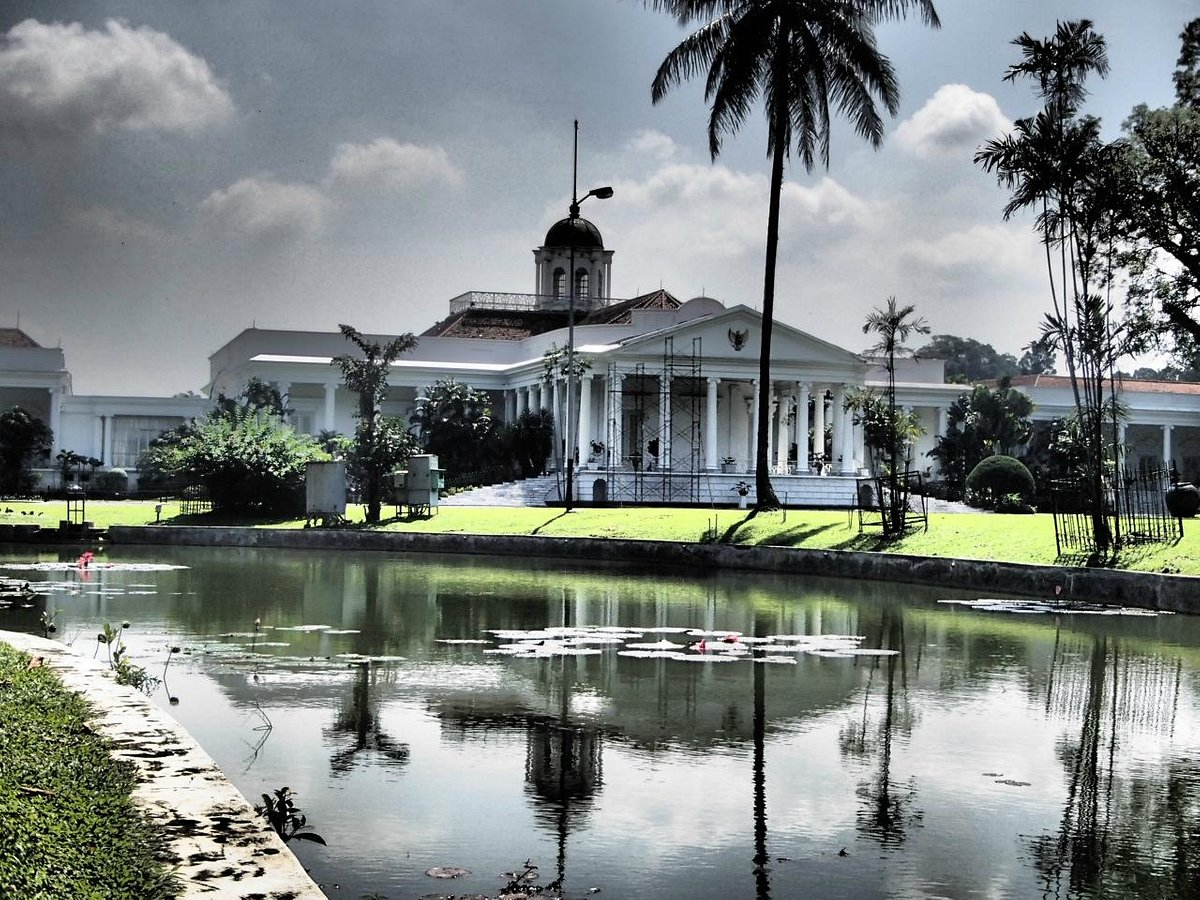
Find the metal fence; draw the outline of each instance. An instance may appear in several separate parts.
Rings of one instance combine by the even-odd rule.
[[[1169,513],[1166,503],[1166,493],[1175,479],[1172,470],[1165,468],[1124,469],[1117,480],[1108,479],[1103,486],[1103,496],[1097,498],[1091,484],[1080,479],[1053,481],[1051,491],[1057,552],[1060,556],[1066,553],[1101,553],[1114,552],[1124,547],[1157,543],[1170,543],[1182,536],[1182,521]]]
[[[928,531],[928,510],[922,473],[914,471],[905,471],[898,479],[898,490],[893,493],[889,478],[883,476],[857,479],[856,495],[859,532],[874,529],[881,530],[886,537],[898,536],[908,530],[919,528]]]

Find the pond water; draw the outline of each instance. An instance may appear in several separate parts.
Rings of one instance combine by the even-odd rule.
[[[295,851],[330,897],[496,896],[509,873],[530,859],[543,886],[560,878],[565,896],[729,898],[854,897],[1200,897],[1200,730],[1197,719],[1200,619],[1181,616],[1066,614],[1018,605],[965,605],[979,596],[919,587],[734,573],[711,575],[463,557],[182,548],[111,548],[86,572],[67,565],[77,553],[0,550],[0,574],[33,580],[41,591],[35,608],[0,611],[0,627],[34,631],[43,606],[56,616],[59,637],[90,653],[103,623],[131,622],[126,635],[132,659],[160,677],[171,645],[180,647],[155,698],[196,737],[248,799],[286,785],[328,847],[293,841]],[[434,867],[461,867],[471,873],[446,882],[425,874]]]

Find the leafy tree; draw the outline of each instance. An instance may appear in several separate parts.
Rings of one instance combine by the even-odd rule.
[[[217,414],[232,415],[239,411],[263,411],[284,420],[293,410],[286,407],[283,397],[277,388],[257,377],[251,377],[236,398],[228,398],[221,393],[216,400]]]
[[[1014,40],[1023,58],[1006,71],[1005,80],[1032,79],[1045,106],[1035,116],[1017,120],[1010,135],[988,142],[976,155],[976,162],[1013,192],[1003,215],[1033,209],[1047,257],[1052,307],[1043,324],[1043,341],[1064,355],[1087,456],[1086,482],[1094,548],[1105,554],[1115,543],[1105,512],[1105,473],[1108,463],[1103,431],[1109,421],[1115,432],[1118,407],[1113,390],[1116,360],[1125,353],[1128,332],[1115,320],[1105,288],[1111,284],[1116,225],[1111,199],[1124,189],[1111,163],[1112,151],[1100,142],[1100,120],[1080,113],[1088,74],[1106,75],[1108,64],[1105,42],[1088,20],[1059,23],[1054,36],[1041,40],[1024,33]]]
[[[366,496],[368,483],[375,473],[387,474],[403,467],[413,453],[419,452],[417,440],[410,434],[402,417],[379,415],[375,422],[373,440],[369,446],[349,438],[340,436],[335,443],[335,453],[346,460],[350,488],[362,497]],[[360,423],[359,428],[360,437],[362,427]]]
[[[1128,297],[1134,312],[1142,318],[1160,349],[1173,351],[1181,368],[1200,369],[1200,211],[1195,200],[1200,194],[1200,18],[1192,20],[1180,35],[1182,47],[1174,76],[1176,103],[1169,108],[1149,109],[1145,104],[1137,106],[1124,124],[1125,137],[1111,158],[1124,190],[1113,195],[1121,214],[1120,229],[1129,246],[1125,261],[1133,278]]]
[[[1055,374],[1056,354],[1052,342],[1046,341],[1043,337],[1039,337],[1023,348],[1024,352],[1018,362],[1018,374],[1026,375]]]
[[[682,26],[701,26],[669,53],[660,66],[652,84],[652,99],[656,104],[675,86],[707,69],[706,99],[711,103],[708,130],[710,155],[716,160],[724,133],[737,133],[760,97],[766,109],[771,168],[760,343],[758,424],[756,439],[756,510],[778,508],[779,502],[771,484],[767,452],[770,421],[770,366],[781,194],[785,164],[794,150],[808,172],[819,161],[828,166],[831,109],[848,117],[856,132],[876,148],[882,143],[884,126],[876,105],[877,98],[894,117],[899,107],[899,87],[890,61],[877,47],[873,30],[879,22],[904,16],[913,10],[932,28],[940,24],[931,0],[646,0],[653,7],[670,13]]]
[[[399,445],[392,426],[380,426],[381,406],[386,396],[390,366],[395,359],[416,346],[417,340],[411,333],[400,335],[384,345],[368,339],[350,325],[340,324],[339,328],[344,337],[356,346],[362,357],[345,355],[336,357],[330,362],[341,369],[344,385],[359,396],[354,454],[351,459],[351,468],[358,472],[360,487],[366,507],[366,522],[376,525],[380,519],[385,475],[396,465]]]
[[[31,466],[35,460],[48,454],[53,442],[53,433],[45,423],[20,406],[13,406],[0,414],[0,494],[9,495],[26,494],[32,492],[34,481]]]
[[[862,426],[864,444],[869,453],[870,469],[874,476],[886,475],[890,470],[890,456],[894,447],[897,455],[902,461],[902,469],[909,469],[911,462],[911,451],[917,440],[925,431],[916,413],[889,405],[886,395],[870,389],[860,388],[849,391],[846,398],[846,409],[853,414],[855,423]]]
[[[165,434],[151,443],[138,464],[156,476],[181,479],[204,485],[216,509],[246,512],[292,513],[302,506],[306,462],[328,458],[311,438],[298,433],[270,412],[241,407],[215,409],[202,419]]]
[[[1194,383],[1200,381],[1200,369],[1192,368],[1181,368],[1170,364],[1159,370],[1152,367],[1138,367],[1129,377],[1136,379]]]
[[[1027,395],[1011,387],[1006,378],[995,389],[980,385],[959,397],[948,410],[946,434],[938,437],[936,447],[928,454],[938,461],[946,479],[960,491],[964,489],[967,476],[981,460],[996,453],[1011,454],[1029,441],[1033,433],[1033,425],[1030,419],[1034,404]]]
[[[515,421],[502,430],[501,438],[505,448],[523,477],[542,475],[553,448],[554,436],[553,418],[548,410],[527,410],[520,414]]]
[[[410,421],[417,427],[421,445],[429,452],[437,454],[442,467],[455,474],[493,466],[499,460],[501,447],[488,395],[454,379],[437,380],[433,386],[425,388],[422,396],[417,399]]]
[[[888,429],[885,468],[889,498],[885,509],[881,497],[881,507],[884,511],[884,534],[902,534],[905,528],[908,482],[904,475],[906,456],[906,446],[902,414],[897,410],[895,362],[898,354],[909,352],[904,344],[914,334],[929,334],[930,328],[922,317],[914,317],[915,305],[898,306],[895,296],[887,298],[885,308],[877,308],[869,314],[863,326],[863,334],[875,334],[879,340],[868,352],[882,357],[888,375],[887,400]]]
[[[915,357],[926,359],[940,359],[945,361],[945,383],[969,383],[1015,375],[1018,371],[1018,361],[1014,356],[997,352],[992,346],[970,338],[964,338],[951,335],[939,334],[932,337],[929,342],[915,351]]]

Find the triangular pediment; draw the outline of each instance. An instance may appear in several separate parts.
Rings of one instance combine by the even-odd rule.
[[[694,345],[708,367],[742,368],[757,365],[760,351],[763,319],[759,312],[743,305],[738,305],[713,314],[675,324],[666,325],[626,339],[612,352],[619,357],[662,358],[669,338],[676,356],[691,354]],[[853,352],[776,320],[772,334],[771,345],[772,367],[791,368],[851,369],[857,371],[866,368],[863,359]]]

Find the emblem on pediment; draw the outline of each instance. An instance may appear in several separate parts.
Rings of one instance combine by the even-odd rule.
[[[742,350],[746,343],[749,334],[748,329],[739,331],[732,329],[728,329],[728,338],[733,350],[738,351]]]

